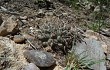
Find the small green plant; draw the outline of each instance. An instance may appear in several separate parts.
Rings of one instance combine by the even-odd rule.
[[[88,28],[96,32],[100,32],[101,30],[102,29],[107,27],[107,23],[105,22],[103,21],[105,20],[100,20],[100,19],[92,23],[87,25]]]
[[[67,5],[76,9],[79,9],[79,6],[80,2],[79,4],[80,0],[58,0],[61,2]]]
[[[80,53],[82,54],[77,54],[72,51],[71,53],[70,51],[66,57],[66,66],[65,70],[81,70],[79,69],[83,70],[86,69],[93,70],[91,69],[90,69],[92,65],[97,64],[95,63],[99,63],[105,60],[94,61],[91,59],[87,59],[87,56],[83,56],[82,59],[80,56],[85,52]]]
[[[88,25],[88,28],[96,32],[100,31],[100,29],[102,25],[103,24],[96,23],[92,23]]]

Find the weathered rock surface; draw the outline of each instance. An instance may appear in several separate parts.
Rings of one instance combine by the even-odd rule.
[[[15,44],[15,42],[14,42],[8,38],[4,37],[0,37],[0,70],[20,70],[18,69],[23,68],[21,67],[27,64],[27,62],[24,57],[23,54],[23,49],[26,45]]]
[[[28,61],[33,63],[37,65],[35,66],[42,67],[49,67],[55,64],[55,61],[52,55],[53,54],[51,54],[47,52],[34,50],[29,50],[24,52],[24,56]]]
[[[76,51],[75,52],[79,54],[85,51],[85,53],[80,56],[80,57],[84,56],[83,57],[87,55],[88,57],[85,59],[92,59],[94,61],[98,61],[106,58],[105,54],[104,53],[104,48],[103,50],[104,43],[101,43],[103,42],[98,40],[98,39],[100,36],[97,37],[97,34],[96,36],[94,32],[92,33],[93,32],[88,32],[87,34],[86,32],[86,37],[89,37],[84,39],[85,42],[80,43],[82,44],[77,44],[76,48],[75,46]],[[105,61],[101,62],[92,66],[91,68],[95,70],[107,70],[105,65]]]
[[[18,30],[17,25],[18,25],[16,21],[15,20],[15,16],[12,16],[9,18],[1,24],[0,29],[1,29],[0,32],[0,36],[6,36],[8,34],[12,33],[16,33]]]
[[[34,63],[30,63],[26,66],[25,66],[23,70],[40,70]]]
[[[103,50],[105,51],[103,52],[107,54],[107,59],[110,60],[110,38],[106,37],[95,32],[91,31],[88,30],[85,34],[87,38],[92,38],[96,40],[101,42]]]

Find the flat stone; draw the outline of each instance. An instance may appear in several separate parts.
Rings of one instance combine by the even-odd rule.
[[[108,52],[103,49],[106,47],[107,47],[105,43],[101,41],[103,40],[100,40],[100,37],[102,38],[102,36],[99,36],[100,35],[96,33],[92,31],[93,32],[89,31],[84,35],[88,38],[83,39],[85,40],[83,41],[85,42],[79,43],[74,47],[75,51],[76,52],[74,53],[81,54],[80,58],[86,56],[88,57],[85,59],[89,60],[87,59],[92,59],[94,61],[98,61],[106,58],[105,54],[104,53]],[[98,63],[97,63],[93,65],[92,65],[91,69],[96,70],[108,70],[106,68],[105,61],[102,62]],[[82,54],[80,53],[85,52]]]
[[[52,70],[65,70],[64,67],[58,65]]]
[[[17,18],[14,16],[12,16],[10,17],[5,21],[1,24],[0,29],[1,29],[0,32],[0,36],[5,36],[11,33],[12,34],[16,33],[18,30],[17,25],[18,25],[15,19]]]
[[[107,59],[110,60],[110,38],[106,37],[107,36],[102,35],[90,30],[87,30],[85,34],[86,37],[89,38],[94,39],[101,42],[101,46],[103,49],[105,54],[107,54]]]
[[[80,54],[81,53],[85,51],[85,53],[80,56],[82,57],[83,55],[83,57],[87,55],[88,57],[85,59],[92,59],[94,61],[98,61],[104,59],[105,59],[105,55],[102,47],[101,48],[101,43],[98,41],[94,39],[84,39],[84,40],[86,43],[83,42],[83,43],[77,45],[76,48],[76,53]],[[101,62],[97,64],[94,64],[91,68],[95,70],[106,70],[105,62]]]
[[[54,58],[51,53],[46,52],[42,51],[34,50],[29,50],[24,52],[24,57],[28,60],[26,61],[31,62],[35,64],[36,66],[41,67],[49,67],[55,64],[55,62]]]

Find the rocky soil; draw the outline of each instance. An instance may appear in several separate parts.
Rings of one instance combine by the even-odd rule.
[[[64,70],[66,65],[65,62],[65,57],[75,44],[75,47],[76,53],[80,53],[86,50],[86,55],[90,55],[87,57],[95,60],[104,59],[105,59],[105,61],[98,64],[92,66],[91,69],[96,70],[109,70],[110,68],[110,40],[109,38],[110,34],[110,30],[103,30],[100,34],[91,30],[86,29],[88,28],[83,28],[83,25],[85,25],[92,21],[91,14],[86,13],[89,10],[83,11],[83,10],[78,12],[64,4],[63,4],[56,0],[51,1],[53,0],[48,1],[48,3],[37,2],[37,0],[0,0],[0,70]],[[108,14],[108,18],[109,20],[109,16]]]

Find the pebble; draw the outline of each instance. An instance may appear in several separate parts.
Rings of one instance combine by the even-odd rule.
[[[21,43],[25,41],[25,38],[23,36],[19,35],[15,35],[13,39],[15,43]]]
[[[20,16],[20,19],[25,20],[27,19],[27,16]]]

